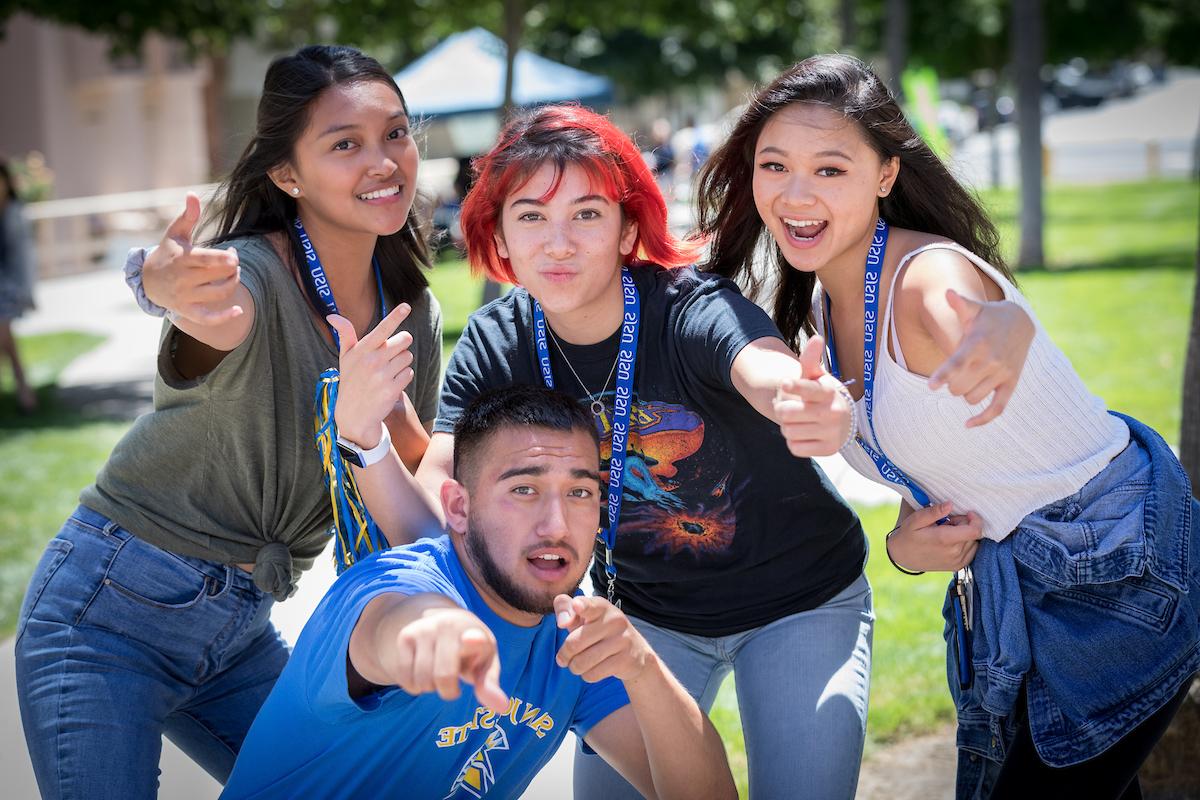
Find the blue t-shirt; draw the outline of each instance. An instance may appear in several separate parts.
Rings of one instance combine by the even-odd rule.
[[[457,798],[517,798],[554,753],[569,729],[584,737],[592,726],[629,702],[622,683],[612,678],[591,685],[555,663],[554,657],[566,636],[549,614],[536,627],[522,627],[502,620],[487,606],[469,580],[447,536],[388,550],[361,562],[337,579],[302,631],[290,660],[248,733],[222,798],[368,797]],[[434,694],[413,696],[394,686],[355,701],[348,695],[346,671],[349,634],[369,600],[386,592],[442,594],[477,615],[497,638],[501,668],[500,686],[510,699],[510,711],[499,717],[476,701],[472,687],[463,683],[461,698],[447,703]]]

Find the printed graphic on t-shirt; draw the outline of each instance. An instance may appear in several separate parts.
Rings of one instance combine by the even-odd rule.
[[[539,740],[543,738],[555,727],[555,721],[549,713],[534,705],[517,697],[510,697],[508,710],[501,716],[483,706],[478,706],[471,718],[461,725],[440,728],[435,744],[439,748],[455,747],[466,743],[472,732],[479,730],[489,731],[484,743],[468,756],[444,800],[484,797],[495,783],[496,761],[505,757],[502,753],[510,750],[509,737],[501,723],[508,723],[516,731],[523,727],[529,728]]]
[[[732,546],[736,524],[729,462],[701,453],[705,440],[705,424],[700,415],[681,404],[639,398],[631,411],[631,428],[620,527],[635,530],[642,536],[644,554],[661,553],[669,557],[687,553],[699,558],[722,554]],[[609,406],[597,421],[602,444],[602,482],[607,485],[607,464],[611,456],[611,422]]]

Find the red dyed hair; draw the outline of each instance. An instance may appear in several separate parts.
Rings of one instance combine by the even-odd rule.
[[[558,176],[549,194],[553,196],[565,168],[573,164],[586,170],[595,188],[620,205],[626,218],[637,223],[637,238],[626,264],[648,262],[675,269],[694,262],[702,245],[679,240],[667,228],[667,206],[654,178],[633,141],[606,117],[577,105],[551,105],[520,114],[506,125],[495,148],[472,163],[477,177],[462,206],[461,223],[472,270],[499,282],[516,282],[510,261],[498,254],[494,236],[498,228],[504,200],[546,162],[554,165]]]

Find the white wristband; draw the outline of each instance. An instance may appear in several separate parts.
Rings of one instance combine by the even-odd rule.
[[[391,451],[391,443],[390,434],[386,424],[381,423],[382,434],[379,443],[370,449],[364,449],[355,443],[348,440],[339,435],[336,441],[339,450],[344,458],[351,463],[363,468],[368,467],[382,460]]]
[[[850,426],[848,436],[839,448],[839,451],[854,441],[857,435],[857,428],[856,409],[854,399],[845,385],[839,385],[838,390],[849,406],[850,412]]]

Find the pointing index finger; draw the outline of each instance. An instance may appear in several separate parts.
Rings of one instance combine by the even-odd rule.
[[[398,328],[401,323],[405,320],[411,311],[411,306],[406,303],[400,303],[374,328],[363,337],[359,344],[369,347],[377,347],[384,343]]]

